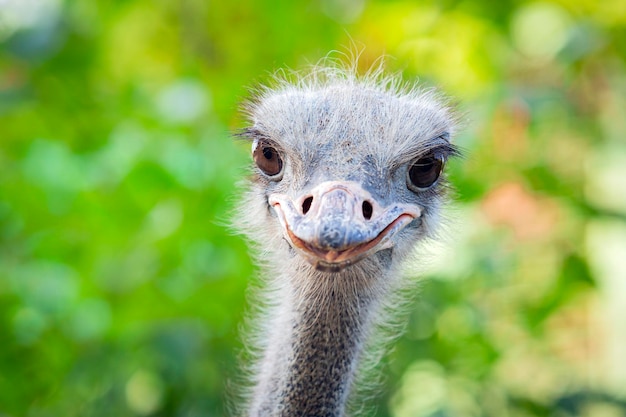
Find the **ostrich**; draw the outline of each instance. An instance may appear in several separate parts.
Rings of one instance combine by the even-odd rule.
[[[250,125],[237,135],[251,142],[253,164],[249,182],[237,214],[237,225],[255,246],[264,271],[260,328],[256,334],[257,359],[252,369],[253,381],[246,407],[248,416],[297,416],[336,417],[345,415],[350,394],[371,346],[377,345],[373,332],[388,322],[389,311],[398,304],[398,295],[409,280],[402,279],[400,264],[413,255],[416,244],[434,234],[445,193],[445,183],[442,173],[446,160],[459,153],[451,141],[455,128],[454,114],[437,93],[401,83],[398,75],[385,75],[381,63],[364,75],[357,75],[356,66],[324,62],[303,75],[297,73],[277,78],[274,86],[261,88],[244,107]]]

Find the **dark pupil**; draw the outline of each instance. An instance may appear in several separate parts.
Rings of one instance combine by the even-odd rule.
[[[412,184],[419,188],[425,188],[429,187],[438,179],[442,166],[441,161],[432,157],[428,157],[417,160],[411,167],[409,171],[409,177]]]
[[[269,160],[270,160],[273,158],[274,154],[273,149],[269,147],[265,147],[262,151],[265,158]]]

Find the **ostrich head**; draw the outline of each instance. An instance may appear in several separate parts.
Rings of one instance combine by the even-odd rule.
[[[251,142],[253,162],[251,180],[237,219],[239,226],[257,245],[261,262],[265,264],[270,308],[262,338],[250,415],[320,415],[337,416],[342,414],[362,349],[377,318],[377,307],[389,296],[398,266],[421,238],[432,235],[437,225],[444,187],[443,169],[447,159],[457,153],[450,141],[455,125],[451,112],[435,92],[402,85],[397,76],[385,77],[380,69],[358,77],[355,70],[322,65],[294,81],[278,80],[276,87],[262,89],[246,107],[250,125],[240,135]]]
[[[333,273],[339,273],[358,264],[362,270],[388,269],[405,256],[421,237],[431,235],[436,228],[444,186],[443,169],[448,157],[458,154],[450,140],[454,127],[454,120],[448,108],[434,92],[398,86],[398,79],[383,77],[378,70],[360,79],[354,72],[331,67],[321,67],[294,83],[281,81],[275,89],[265,88],[247,108],[251,125],[240,135],[251,141],[254,164],[252,188],[243,206],[246,214],[246,230],[264,251],[274,254],[282,269],[288,260],[309,264],[297,267]]]

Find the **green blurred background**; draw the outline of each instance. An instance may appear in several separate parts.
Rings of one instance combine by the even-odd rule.
[[[450,166],[456,201],[449,210],[448,242],[433,250],[428,272],[421,274],[420,293],[407,320],[407,331],[380,367],[387,376],[376,402],[378,416],[496,416],[626,416],[626,4],[623,0],[489,1],[324,0],[320,1],[0,0],[0,416],[225,416],[236,376],[247,284],[256,275],[244,241],[226,227],[249,156],[247,146],[231,142],[230,133],[244,126],[237,104],[279,67],[302,68],[335,50],[363,49],[360,66],[365,69],[383,53],[391,56],[386,66],[428,86],[436,85],[454,98],[468,122],[456,141],[468,155]]]

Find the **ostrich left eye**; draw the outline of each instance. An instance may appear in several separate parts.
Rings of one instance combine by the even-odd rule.
[[[253,150],[253,159],[260,170],[265,174],[271,177],[277,177],[282,172],[283,162],[278,151],[267,142],[259,141],[260,142],[255,142]]]
[[[429,155],[416,160],[409,168],[407,178],[407,184],[410,189],[414,191],[422,191],[432,186],[438,179],[443,169],[444,163],[444,157],[437,155]]]

